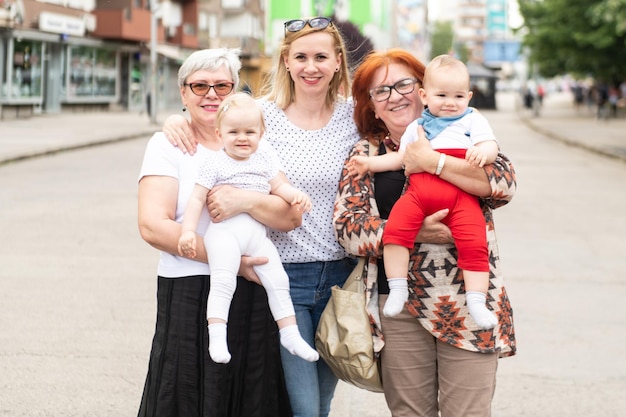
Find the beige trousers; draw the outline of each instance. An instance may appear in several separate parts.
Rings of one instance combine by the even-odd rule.
[[[495,389],[498,354],[494,353],[485,354],[459,349],[437,339],[424,329],[416,318],[405,309],[397,317],[387,318],[381,313],[388,295],[380,295],[379,301],[382,326],[385,342],[381,358],[384,395],[393,417],[439,417],[439,411],[441,417],[491,417],[491,403]]]

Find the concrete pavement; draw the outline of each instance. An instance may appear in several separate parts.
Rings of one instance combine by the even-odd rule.
[[[0,121],[0,164],[12,162],[66,150],[140,137],[150,137],[153,132],[159,129],[167,115],[177,111],[159,113],[157,125],[151,125],[148,115],[126,112],[65,113],[56,115],[43,115],[19,120]],[[595,109],[582,108],[577,111],[573,105],[573,100],[569,93],[555,93],[546,97],[540,115],[535,117],[532,112],[517,106],[520,117],[528,126],[550,138],[558,140],[569,145],[581,147],[587,150],[626,161],[626,117],[604,120],[595,120]],[[503,100],[511,100],[512,93],[500,93]]]
[[[572,95],[568,92],[561,92],[548,95],[545,99],[539,116],[534,116],[532,112],[522,108],[518,100],[517,110],[521,120],[531,128],[548,137],[562,142],[569,145],[576,146],[603,155],[612,157],[626,161],[626,116],[621,112],[620,117],[597,120],[596,115],[596,108],[583,106],[578,109],[574,108]]]
[[[167,115],[172,114],[177,110],[157,115],[157,125],[151,124],[149,118],[145,113],[113,111],[109,112],[67,113],[48,115],[40,115],[25,119],[7,120],[0,120],[0,165],[25,159],[51,154],[58,152],[140,137],[149,138],[153,132],[160,128]]]

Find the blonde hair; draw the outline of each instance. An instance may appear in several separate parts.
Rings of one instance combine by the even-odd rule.
[[[279,108],[284,109],[295,100],[295,88],[294,83],[285,65],[284,59],[288,54],[292,43],[296,40],[313,33],[328,33],[333,39],[336,54],[340,57],[341,64],[339,70],[333,77],[329,86],[326,98],[326,106],[332,108],[339,97],[346,97],[350,91],[350,76],[347,59],[348,58],[344,41],[342,36],[337,27],[332,23],[323,29],[316,29],[306,25],[302,30],[295,32],[286,32],[285,36],[281,43],[278,61],[271,72],[268,75],[262,93],[265,99],[275,102]]]
[[[252,112],[258,112],[259,121],[261,128],[261,132],[265,132],[265,127],[262,110],[256,101],[256,100],[246,93],[240,92],[231,95],[222,100],[218,108],[217,112],[215,125],[217,129],[220,129],[222,121],[228,111],[233,108],[240,108]]]
[[[468,70],[466,66],[463,62],[452,56],[447,54],[434,57],[431,61],[426,67],[423,80],[424,88],[427,88],[427,84],[429,80],[432,76],[432,73],[440,69],[448,68],[456,70],[463,74],[463,76],[467,78],[467,85],[469,90],[470,78]]]

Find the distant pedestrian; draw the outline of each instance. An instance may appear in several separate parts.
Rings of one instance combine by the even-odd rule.
[[[541,83],[537,85],[537,92],[536,92],[538,100],[538,104],[541,106],[543,103],[544,98],[546,94],[546,90],[544,86]]]
[[[608,99],[608,103],[610,107],[611,117],[616,118],[617,116],[618,104],[620,97],[620,92],[617,86],[612,83],[608,88],[608,93],[607,91]]]
[[[533,108],[534,97],[533,93],[531,89],[528,85],[525,85],[522,90],[522,98],[523,96],[524,107],[529,110]]]
[[[145,102],[146,100],[146,109],[148,117],[150,117],[152,116],[151,103],[151,95],[149,91],[146,95]]]
[[[584,93],[582,84],[580,82],[576,81],[572,86],[572,91],[574,98],[574,105],[577,112],[579,112],[584,102]]]
[[[607,109],[608,97],[608,88],[606,84],[601,82],[595,85],[594,94],[594,98],[596,106],[596,119],[607,119],[608,115]]]

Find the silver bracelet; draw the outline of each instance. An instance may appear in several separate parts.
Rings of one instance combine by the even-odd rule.
[[[444,153],[440,153],[440,157],[438,163],[435,173],[435,175],[439,176],[440,175],[445,164],[446,154]]]

